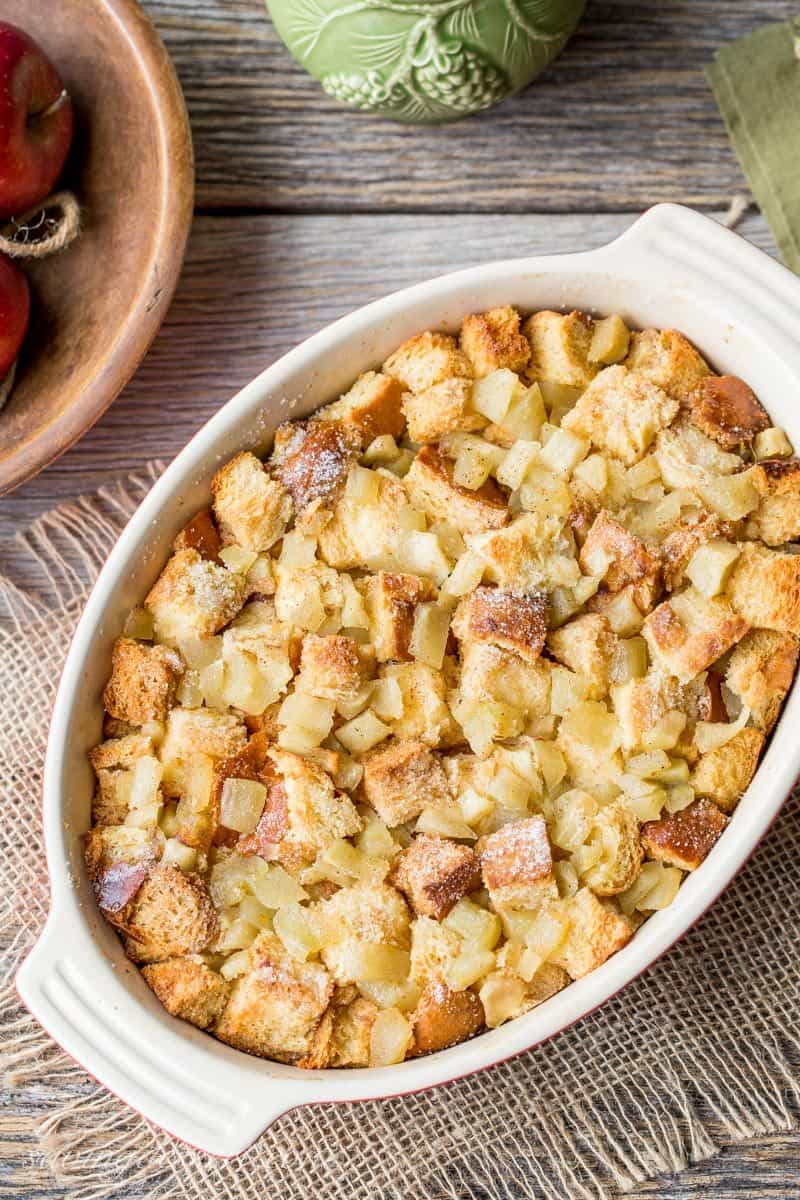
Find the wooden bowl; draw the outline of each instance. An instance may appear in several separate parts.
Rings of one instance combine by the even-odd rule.
[[[188,118],[180,87],[162,42],[135,0],[53,0],[32,5],[29,0],[5,0],[2,16],[33,35],[53,61],[74,101],[76,117],[75,137],[62,184],[76,192],[82,207],[82,232],[69,248],[35,264],[23,262],[34,298],[31,324],[18,366],[17,382],[0,417],[0,493],[10,490],[51,462],[93,425],[131,377],[162,322],[179,275],[193,210],[193,153]]]

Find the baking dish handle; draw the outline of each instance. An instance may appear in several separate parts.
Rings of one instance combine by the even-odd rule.
[[[97,947],[93,951],[85,920],[76,920],[77,908],[72,920],[52,914],[40,938],[18,972],[16,984],[23,1003],[55,1041],[93,1077],[147,1119],[193,1147],[219,1157],[232,1157],[242,1152],[277,1118],[306,1099],[293,1079],[280,1077],[281,1068],[213,1043],[214,1053],[208,1051],[209,1035],[179,1020],[164,1021],[163,1011],[134,968],[116,967],[110,956],[103,959],[103,971],[97,973]],[[176,1028],[182,1040],[176,1053]],[[135,994],[140,988],[147,994],[143,997]]]
[[[741,236],[710,217],[679,205],[664,203],[649,209],[612,243],[589,254],[600,259],[607,255],[616,268],[624,261],[635,274],[662,285],[671,283],[685,293],[695,280],[704,297],[718,298],[721,310],[739,316],[796,369],[800,372],[800,280],[788,269]]]

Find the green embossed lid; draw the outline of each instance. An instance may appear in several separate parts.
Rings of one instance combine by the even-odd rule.
[[[489,107],[532,81],[560,52],[582,16],[584,0],[332,0],[266,0],[279,34],[296,59],[336,98],[357,108],[379,112],[398,121],[413,123],[445,122]]]

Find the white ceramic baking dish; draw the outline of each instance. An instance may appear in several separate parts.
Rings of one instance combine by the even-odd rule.
[[[129,608],[142,597],[164,563],[172,538],[193,512],[208,501],[210,478],[219,465],[242,447],[266,449],[274,427],[289,415],[302,416],[340,394],[357,374],[380,363],[401,341],[425,327],[456,329],[465,313],[507,303],[529,310],[546,307],[620,313],[633,325],[674,326],[687,334],[719,370],[747,378],[777,423],[800,445],[800,280],[731,232],[687,209],[664,204],[649,211],[613,244],[590,252],[492,263],[439,278],[382,299],[333,324],[283,357],[229,402],[194,438],[161,478],[133,517],[101,572],[77,629],[55,703],[44,777],[44,820],[53,905],[46,929],[17,977],[21,998],[51,1035],[97,1079],[152,1121],[195,1146],[224,1157],[243,1151],[276,1117],[297,1105],[385,1097],[435,1085],[496,1063],[552,1036],[602,1003],[652,963],[694,923],[740,868],[774,818],[800,771],[800,689],[795,685],[759,770],[720,842],[697,872],[687,879],[674,903],[645,923],[628,946],[597,970],[520,1019],[449,1050],[388,1068],[307,1072],[247,1056],[168,1016],[124,955],[116,935],[97,912],[83,867],[80,837],[88,828],[92,780],[85,753],[101,736],[101,695],[111,647]]]

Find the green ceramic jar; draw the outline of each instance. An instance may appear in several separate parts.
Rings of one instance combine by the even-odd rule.
[[[492,106],[529,83],[559,54],[582,15],[586,0],[267,0],[267,5],[280,36],[294,56],[330,93],[342,102],[406,123],[435,123],[449,121]]]

